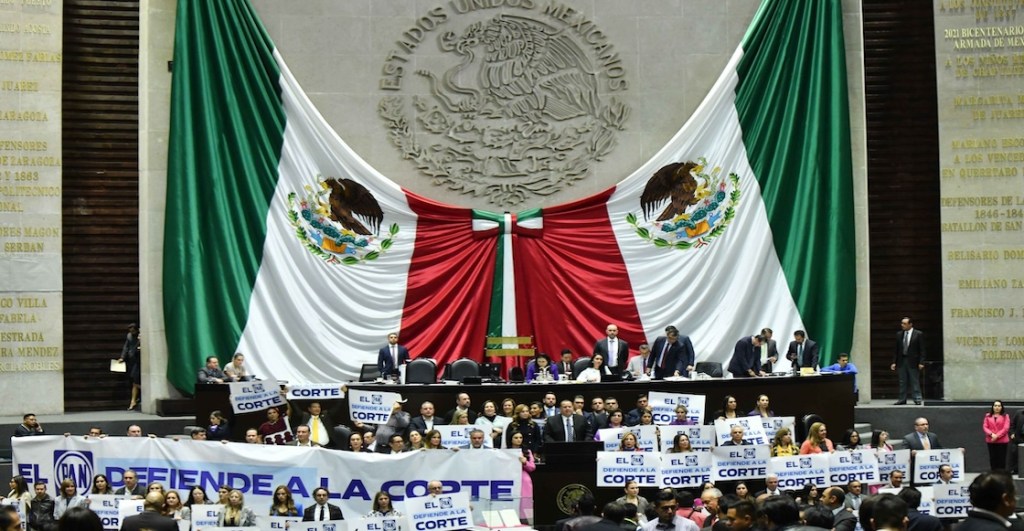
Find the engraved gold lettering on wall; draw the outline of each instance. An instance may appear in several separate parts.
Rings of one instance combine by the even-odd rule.
[[[0,385],[10,387],[21,383],[47,388],[34,405],[37,410],[53,412],[62,410],[63,322],[61,255],[63,231],[61,221],[62,184],[61,134],[62,36],[62,3],[58,0],[0,0],[0,268],[4,273],[0,278]]]
[[[943,259],[945,378],[948,398],[979,398],[1011,391],[1009,380],[1021,377],[1019,360],[1024,359],[1024,306],[1024,244],[1024,96],[1024,3],[1020,0],[937,0],[935,6],[937,79],[940,129],[940,196]],[[998,364],[997,376],[981,377],[992,371],[979,371],[977,363]]]
[[[629,88],[626,70],[616,48],[597,22],[571,6],[549,0],[452,0],[425,11],[396,38],[393,48],[385,53],[378,87],[387,94],[378,104],[378,113],[384,122],[391,142],[432,184],[475,196],[485,196],[493,205],[512,206],[540,196],[549,196],[592,174],[592,166],[612,153],[631,111],[616,95]]]

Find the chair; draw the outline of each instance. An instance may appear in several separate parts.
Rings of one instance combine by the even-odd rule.
[[[406,366],[406,383],[409,384],[417,383],[422,384],[432,384],[436,383],[437,370],[434,360],[427,358],[418,358],[409,362]]]
[[[452,363],[449,375],[449,379],[460,382],[462,382],[467,378],[480,378],[480,365],[475,361],[468,358],[461,358]]]
[[[522,368],[517,366],[509,368],[509,383],[523,383],[525,380],[525,376],[524,372]]]
[[[372,382],[381,377],[377,364],[362,364],[358,382]]]
[[[330,434],[331,440],[331,444],[334,448],[341,449],[349,449],[349,442],[352,432],[351,428],[347,426],[339,424],[332,429],[333,433]]]
[[[570,380],[573,379],[577,376],[584,370],[590,366],[592,361],[591,357],[582,357],[573,362],[573,374],[568,376]]]
[[[695,363],[694,372],[706,374],[711,377],[719,378],[723,377],[723,368],[721,362],[704,361]]]
[[[811,425],[817,422],[824,422],[823,418],[820,415],[813,413],[806,415],[798,422],[794,428],[797,433],[794,436],[794,442],[798,441],[802,441],[806,439]]]

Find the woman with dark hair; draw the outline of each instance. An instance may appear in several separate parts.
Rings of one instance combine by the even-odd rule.
[[[995,400],[983,420],[983,428],[990,458],[990,470],[997,470],[1004,469],[1006,465],[1006,456],[1009,439],[1010,419],[1004,408],[1002,400]]]
[[[389,494],[383,491],[378,491],[374,496],[373,504],[370,512],[365,517],[399,517],[403,515],[393,507]]]
[[[668,453],[685,453],[694,451],[689,438],[687,434],[683,433],[678,433],[674,436],[672,447]]]
[[[738,407],[738,403],[735,397],[731,395],[726,395],[723,400],[723,408],[715,412],[716,413],[707,419],[707,424],[714,424],[715,419],[734,419],[739,417],[740,415],[737,409]]]
[[[612,429],[624,427],[624,413],[618,409],[607,410],[608,416],[608,424],[606,429]],[[595,434],[595,440],[600,441],[600,429]]]
[[[604,363],[604,356],[599,353],[595,353],[591,359],[588,367],[581,371],[575,380],[578,382],[583,382],[596,383],[601,381],[602,375],[611,375],[610,369]]]
[[[501,405],[501,416],[510,419],[514,419],[515,416],[514,411],[517,404],[514,399],[510,397],[507,397],[502,400]]]
[[[183,507],[181,511],[181,516],[183,520],[191,520],[191,507],[194,505],[202,505],[211,503],[208,499],[204,490],[199,485],[195,485],[190,487]]]
[[[224,416],[220,410],[214,410],[210,415],[209,419],[210,423],[206,431],[207,435],[207,440],[213,440],[217,441],[222,440],[229,440],[230,436],[230,432],[228,419]]]
[[[133,410],[140,405],[139,400],[141,385],[141,366],[140,362],[141,354],[140,330],[136,323],[131,323],[128,327],[127,335],[118,361],[125,364],[125,373],[131,385],[131,395],[130,404],[128,410]]]
[[[492,439],[493,448],[501,448],[501,437],[511,423],[511,419],[498,414],[497,406],[493,400],[486,400],[483,404],[481,413],[477,418],[474,424],[482,429],[485,433],[489,433]]]
[[[101,519],[96,513],[84,506],[76,506],[68,509],[58,521],[57,531],[103,531],[104,529]]]
[[[753,495],[750,491],[746,483],[746,482],[741,481],[736,484],[735,490],[735,494],[739,499],[751,502],[756,504],[756,500]]]
[[[521,485],[521,498],[519,515],[520,519],[532,522],[533,516],[533,484],[531,474],[536,468],[533,452],[528,448],[524,446],[525,440],[523,433],[516,431],[512,431],[509,443],[509,448],[514,449],[520,449],[522,453],[519,458],[522,466]]]
[[[411,451],[413,450],[426,449],[426,444],[423,435],[418,431],[414,430],[410,430],[409,435],[409,441],[407,445],[407,450]]]
[[[859,449],[862,447],[859,433],[854,429],[850,428],[845,431],[840,442],[840,448],[846,450],[854,450]]]
[[[181,501],[180,496],[176,490],[169,490],[166,494],[163,509],[160,513],[176,520],[182,520],[186,508],[184,506]]]
[[[269,514],[271,516],[301,516],[303,512],[301,505],[297,505],[294,500],[292,493],[288,487],[282,484],[277,486],[274,491],[273,499]]]
[[[774,413],[769,406],[770,402],[768,396],[764,394],[760,394],[755,405],[754,409],[747,413],[747,416],[774,417]]]
[[[817,486],[809,482],[803,485],[797,495],[797,502],[806,505],[811,506],[819,504],[819,492]]]
[[[534,401],[529,404],[529,410],[531,418],[537,420],[543,421],[547,417],[542,403],[538,401]]]
[[[437,429],[427,431],[424,436],[425,448],[428,450],[442,450],[447,448],[442,445],[442,435]]]
[[[28,515],[32,496],[26,481],[23,476],[18,475],[11,478],[9,485],[11,489],[7,496],[7,500],[17,500],[22,503],[21,514]]]
[[[368,452],[363,446],[363,438],[362,434],[358,433],[352,433],[349,437],[349,450],[353,452]]]
[[[541,431],[539,426],[532,419],[530,415],[529,408],[524,404],[520,404],[515,407],[513,420],[507,428],[506,439],[506,447],[511,447],[511,438],[514,433],[519,433],[523,436],[522,447],[528,450],[532,453],[536,453],[539,449],[542,442]]]
[[[90,494],[107,495],[114,495],[115,491],[104,474],[96,474],[93,479]]]
[[[550,357],[545,353],[536,353],[536,355],[533,360],[528,363],[526,371],[526,382],[531,382],[535,380],[546,381],[558,381],[558,371],[556,366],[552,364]]]
[[[875,450],[876,453],[890,452],[894,451],[892,445],[888,443],[889,433],[884,430],[873,430],[871,440],[871,448]]]

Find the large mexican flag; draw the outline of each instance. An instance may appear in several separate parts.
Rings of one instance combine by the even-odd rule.
[[[727,363],[737,339],[773,327],[782,349],[794,330],[805,328],[827,357],[849,349],[852,338],[855,292],[850,140],[840,0],[766,0],[720,78],[697,111],[658,154],[610,190],[569,204],[506,215],[447,206],[409,192],[366,164],[327,124],[290,73],[247,0],[179,1],[175,52],[164,256],[164,310],[170,359],[167,374],[176,387],[189,391],[206,356],[244,352],[256,374],[294,381],[342,381],[354,379],[363,363],[374,363],[388,333],[397,330],[413,354],[447,362],[464,356],[482,360],[486,335],[532,336],[539,350],[555,354],[565,347],[587,356],[608,323],[616,323],[633,350],[672,324],[691,337],[699,358]]]

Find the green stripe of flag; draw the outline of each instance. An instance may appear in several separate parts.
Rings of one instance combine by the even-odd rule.
[[[736,105],[750,164],[759,181],[780,262],[809,335],[820,343],[822,354],[832,357],[851,348],[855,307],[855,242],[849,117],[841,0],[788,0],[764,2],[743,41],[743,56],[738,67],[739,84],[736,89]]]
[[[225,359],[231,356],[246,322],[250,298],[262,255],[268,206],[277,181],[285,118],[281,104],[278,67],[273,56],[274,46],[247,0],[178,1],[173,71],[164,252],[164,306],[168,348],[168,378],[179,390],[192,391],[196,373],[207,355],[218,355]]]

